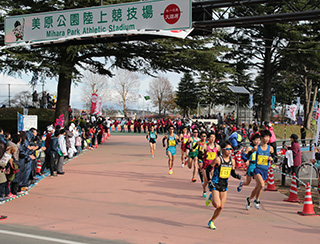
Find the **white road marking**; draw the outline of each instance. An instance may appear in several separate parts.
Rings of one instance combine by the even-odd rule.
[[[55,242],[55,243],[72,244],[86,244],[86,243],[71,241],[55,238],[47,237],[43,236],[39,236],[30,234],[15,232],[12,231],[0,230],[0,233],[3,234],[12,235],[17,236],[24,237],[28,238],[41,240]]]

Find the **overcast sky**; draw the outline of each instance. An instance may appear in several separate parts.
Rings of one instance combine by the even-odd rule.
[[[32,94],[32,88],[29,84],[32,77],[29,75],[24,74],[20,77],[16,77],[10,76],[4,74],[0,74],[0,105],[2,105],[6,99],[8,101],[9,89],[9,83],[10,85],[10,93],[11,99],[18,93],[22,91],[30,91]],[[80,82],[78,85],[72,85],[71,94],[71,107],[81,109],[85,107],[81,99],[81,94],[83,86]],[[142,96],[148,95],[147,91],[149,88],[149,83],[152,81],[153,77],[142,75],[138,73],[139,79],[141,83],[138,96],[140,93]],[[57,94],[57,79],[47,79],[43,89],[51,94]],[[181,74],[171,73],[167,73],[165,74],[161,74],[168,78],[175,90],[177,89],[180,80]],[[138,102],[129,106],[129,108],[138,108],[142,109],[143,99],[137,99]],[[36,89],[38,93],[42,92],[42,86],[37,84]],[[151,108],[151,103],[149,99],[148,103],[146,100],[144,103],[145,109],[149,103],[149,108]]]

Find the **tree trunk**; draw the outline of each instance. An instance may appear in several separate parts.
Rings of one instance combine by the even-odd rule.
[[[318,86],[315,86],[314,88],[314,92],[313,99],[312,96],[312,80],[309,80],[306,78],[305,77],[303,83],[305,87],[305,94],[304,113],[304,124],[305,128],[310,129],[311,126],[311,122],[313,111],[314,106],[317,95],[318,90]],[[310,100],[312,99],[312,101]]]
[[[60,72],[59,76],[58,85],[57,101],[55,115],[55,119],[57,119],[62,113],[64,116],[64,126],[69,124],[69,120],[69,111],[68,111],[70,103],[70,99],[71,85],[72,81],[71,79],[71,75],[69,75],[64,72]]]
[[[263,96],[262,101],[263,101],[261,122],[262,121],[270,121],[271,115],[271,100],[272,96],[271,92],[272,84],[272,78],[271,57],[271,51],[272,41],[267,39],[266,44],[265,50],[264,65],[264,71]]]

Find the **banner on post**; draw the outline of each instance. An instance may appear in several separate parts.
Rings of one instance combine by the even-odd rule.
[[[294,121],[296,120],[296,110],[297,106],[295,105],[286,105],[286,116],[284,116]]]
[[[253,94],[249,94],[249,109],[252,109],[253,107]]]
[[[65,122],[64,116],[62,113],[56,120],[55,127],[55,129],[58,124],[62,129],[64,126],[64,120]]]
[[[23,131],[24,120],[24,116],[22,114],[18,113],[18,132],[21,131]]]
[[[91,115],[101,115],[102,103],[101,99],[98,95],[98,94],[93,93],[92,95],[91,110]]]

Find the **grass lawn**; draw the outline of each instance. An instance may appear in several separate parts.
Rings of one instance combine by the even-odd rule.
[[[300,126],[298,125],[274,125],[274,131],[277,138],[278,139],[289,139],[289,138],[291,134],[296,134],[299,136],[299,140],[301,136],[300,133]],[[315,127],[312,127],[311,130],[307,130],[307,137],[305,138],[315,138]]]

